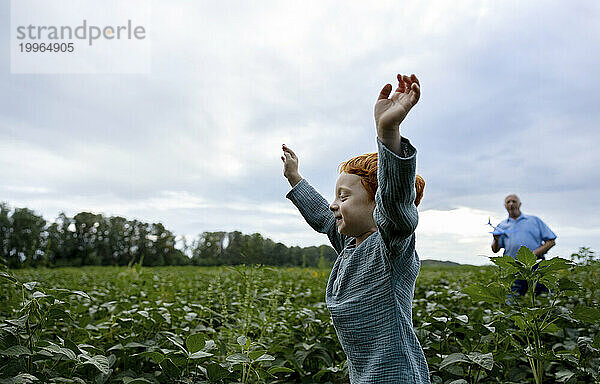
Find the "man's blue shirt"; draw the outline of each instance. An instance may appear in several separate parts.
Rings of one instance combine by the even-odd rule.
[[[532,251],[533,251],[547,241],[555,239],[557,237],[551,229],[540,219],[537,216],[521,214],[516,220],[509,217],[498,224],[493,234],[501,234],[499,241],[499,246],[504,249],[504,254],[516,257],[518,251],[521,246],[525,246]]]

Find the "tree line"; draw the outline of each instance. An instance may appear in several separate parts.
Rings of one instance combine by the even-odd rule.
[[[258,233],[247,235],[240,232],[204,232],[190,242],[183,238],[178,242],[175,235],[160,223],[147,223],[118,216],[105,217],[100,214],[82,212],[70,217],[62,213],[51,223],[28,208],[15,208],[11,210],[6,203],[0,203],[0,258],[8,268],[80,266],[89,265],[132,265],[136,263],[146,266],[191,265],[208,266],[250,264],[281,266],[329,267],[336,257],[334,249],[328,246],[312,247],[288,247],[264,237]]]

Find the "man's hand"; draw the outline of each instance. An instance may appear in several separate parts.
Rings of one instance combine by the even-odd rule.
[[[500,250],[501,247],[500,247],[499,243],[500,235],[493,235],[493,241],[491,247],[493,252],[496,253]]]
[[[543,258],[547,251],[555,245],[555,239],[544,242],[540,247],[539,247],[533,251],[537,258]]]
[[[293,188],[302,178],[298,171],[298,159],[295,153],[283,143],[282,148],[284,153],[281,157],[284,164],[283,174]]]
[[[420,97],[420,85],[417,77],[413,74],[409,76],[397,74],[398,86],[395,91],[391,96],[392,84],[386,84],[381,91],[375,106],[374,112],[378,137],[386,146],[395,152],[400,149],[400,135],[398,127],[410,110],[418,101]]]

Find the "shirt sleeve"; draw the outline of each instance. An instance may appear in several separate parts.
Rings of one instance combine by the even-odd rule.
[[[545,242],[547,241],[556,239],[556,235],[541,219],[537,218],[538,226],[540,231],[541,239]]]
[[[378,168],[377,172],[378,186],[375,198],[376,204],[374,215],[375,222],[387,249],[393,257],[400,254],[405,245],[405,241],[414,233],[418,223],[418,215],[416,206],[414,202],[416,197],[415,182],[416,172],[416,150],[405,137],[401,140],[401,157],[390,150],[378,139]]]
[[[504,221],[499,223],[493,233],[494,235],[499,234],[500,236],[498,242],[500,248],[506,248],[505,241],[506,237],[507,237],[505,233],[506,227],[502,224],[504,224]]]
[[[338,254],[343,250],[346,236],[339,234],[335,222],[335,218],[332,211],[329,208],[328,202],[304,179],[303,179],[293,187],[286,196],[297,208],[308,224],[316,231],[327,235],[333,247]]]
[[[506,234],[505,236],[504,234],[500,236],[498,242],[500,248],[506,248],[505,244],[505,240]]]

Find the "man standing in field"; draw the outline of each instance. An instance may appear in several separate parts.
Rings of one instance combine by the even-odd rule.
[[[504,248],[504,254],[516,258],[518,250],[521,246],[525,246],[533,252],[538,259],[544,260],[546,252],[555,245],[555,240],[557,236],[550,229],[541,219],[535,216],[522,214],[520,210],[521,202],[517,195],[512,194],[505,197],[505,207],[509,215],[509,217],[498,224],[493,232],[493,241],[491,247],[493,252],[496,253],[502,248]],[[524,280],[516,280],[512,287],[512,291],[524,295],[527,290],[527,282]],[[536,293],[547,291],[547,288],[540,284],[535,289]]]

